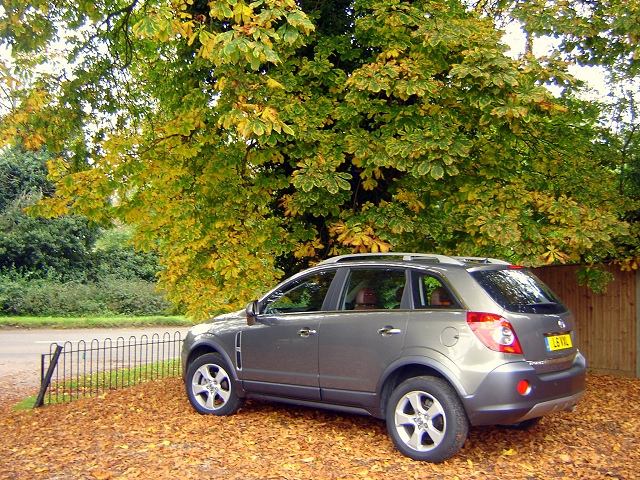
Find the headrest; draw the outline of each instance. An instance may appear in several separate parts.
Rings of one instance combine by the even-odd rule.
[[[356,300],[356,305],[377,305],[378,301],[377,297],[373,289],[369,288],[362,288],[357,292],[355,302]]]

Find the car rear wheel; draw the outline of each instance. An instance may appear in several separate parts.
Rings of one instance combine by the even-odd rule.
[[[229,373],[230,369],[220,355],[213,353],[209,353],[196,358],[188,368],[186,378],[186,393],[191,404],[196,411],[201,414],[230,415],[236,412],[244,404],[244,399],[238,397],[233,379]]]
[[[400,384],[391,395],[387,406],[386,419],[388,429],[393,442],[400,452],[412,459],[437,463],[445,460],[456,454],[463,446],[468,433],[469,423],[464,409],[456,393],[448,383],[440,378],[423,376],[411,378]]]

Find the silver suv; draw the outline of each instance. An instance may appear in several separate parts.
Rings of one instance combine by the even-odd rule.
[[[194,326],[186,337],[181,354],[187,397],[197,413],[225,415],[234,414],[248,397],[368,414],[386,421],[393,442],[404,455],[419,461],[441,462],[456,454],[463,447],[470,425],[502,424],[527,428],[549,413],[573,409],[584,392],[586,360],[578,350],[574,316],[546,286],[527,270],[500,260],[423,254],[351,254],[333,258],[292,277],[243,310]]]

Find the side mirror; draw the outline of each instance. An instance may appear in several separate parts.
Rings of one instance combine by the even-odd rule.
[[[250,326],[255,324],[255,320],[257,316],[259,313],[259,302],[256,300],[249,303],[246,308],[247,320],[247,324]]]

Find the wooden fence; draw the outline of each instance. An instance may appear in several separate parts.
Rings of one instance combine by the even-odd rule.
[[[533,269],[534,273],[553,290],[574,313],[577,321],[580,349],[587,358],[589,371],[631,377],[640,377],[640,359],[638,355],[640,348],[640,316],[638,312],[640,295],[639,290],[638,271],[622,271],[616,266],[605,267],[615,276],[615,281],[609,284],[605,293],[597,294],[591,291],[585,286],[579,286],[575,272],[579,266],[551,266]]]

